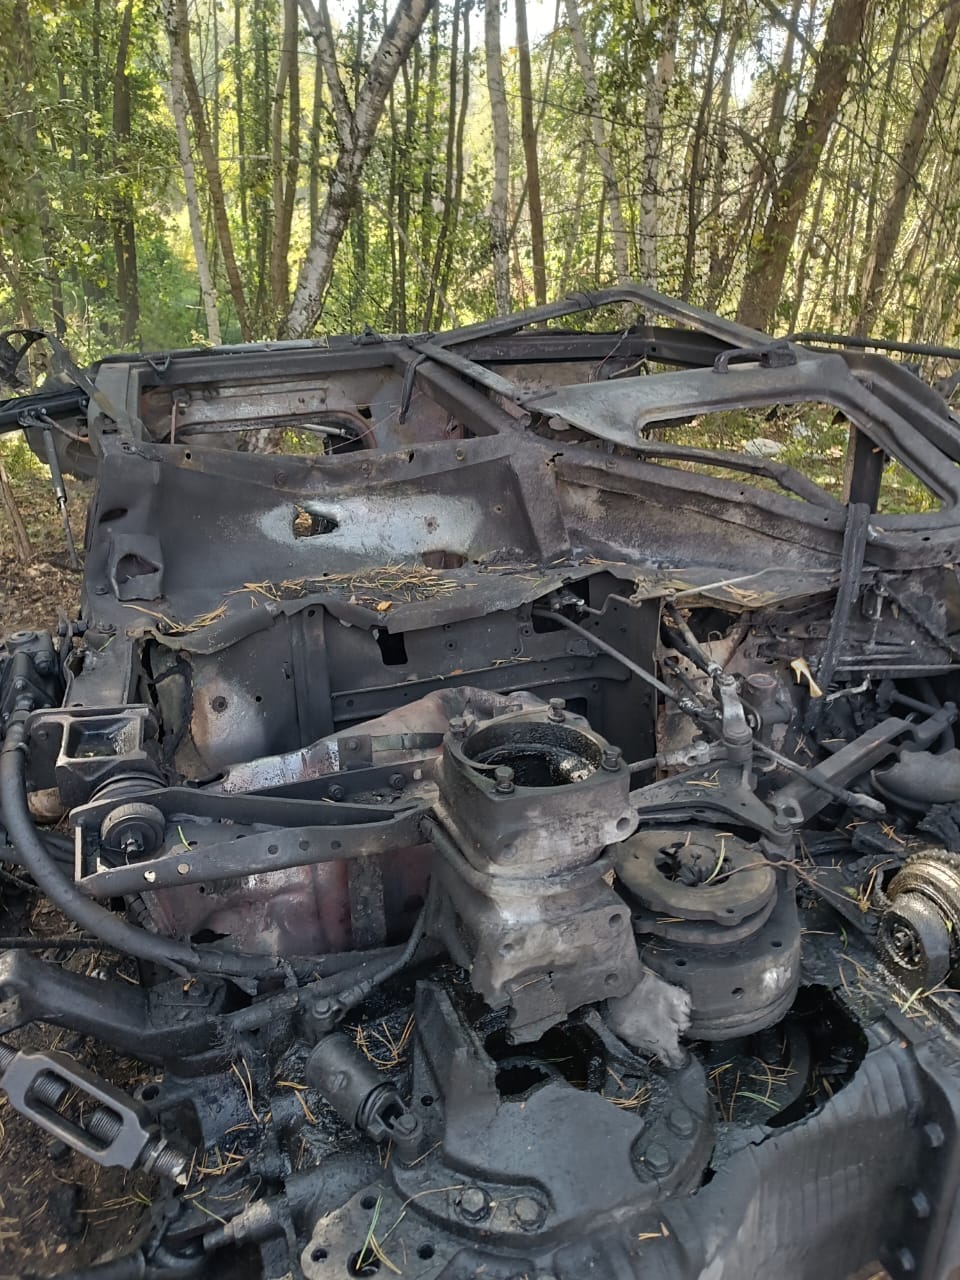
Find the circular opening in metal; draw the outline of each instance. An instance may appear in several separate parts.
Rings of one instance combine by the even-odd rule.
[[[464,745],[463,750],[468,760],[489,770],[501,765],[513,769],[515,785],[538,788],[568,785],[589,778],[600,766],[602,753],[600,747],[590,736],[568,725],[531,721],[514,721],[510,723],[492,724],[475,732]]]

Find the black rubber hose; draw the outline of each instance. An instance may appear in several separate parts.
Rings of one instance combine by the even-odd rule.
[[[22,723],[15,722],[8,729],[0,755],[0,802],[9,835],[19,854],[23,865],[38,886],[65,914],[86,932],[95,935],[111,947],[146,961],[162,965],[185,977],[196,970],[227,976],[255,977],[279,971],[282,966],[278,958],[200,949],[186,943],[162,937],[130,924],[89,898],[57,866],[36,830],[29,811],[26,788],[27,747]]]

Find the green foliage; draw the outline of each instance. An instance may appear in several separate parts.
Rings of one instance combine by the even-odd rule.
[[[4,0],[0,15],[0,309],[9,321],[63,326],[79,358],[91,359],[118,346],[160,348],[185,344],[205,329],[175,130],[168,106],[169,50],[158,0],[132,0],[130,50],[123,67],[116,66],[127,0]],[[673,57],[662,117],[662,152],[656,190],[658,286],[728,313],[736,312],[749,252],[761,243],[766,212],[775,196],[790,133],[805,109],[831,0],[777,7],[755,0],[663,0],[644,4],[642,23],[635,0],[581,0],[579,9],[599,88],[601,122],[620,189],[633,273],[639,274],[649,102],[660,59]],[[495,308],[491,227],[492,146],[483,45],[483,6],[474,0],[439,0],[393,89],[362,179],[325,301],[323,330],[418,329],[480,319]],[[314,108],[317,49],[298,16],[296,152],[290,156],[291,76],[275,102],[284,23],[283,0],[189,0],[190,46],[206,124],[219,163],[227,215],[255,337],[274,337],[283,323],[284,293],[270,277],[278,169],[296,171],[287,288],[292,288],[312,234],[311,207],[322,207],[338,148],[329,85]],[[780,329],[847,329],[857,322],[869,248],[897,170],[897,152],[940,26],[935,0],[923,0],[919,10],[874,6],[850,91],[824,147],[775,314]],[[533,31],[532,65],[549,295],[602,286],[615,279],[609,210],[583,83],[561,4],[556,30]],[[960,341],[960,249],[955,232],[960,206],[960,153],[957,148],[958,70],[955,58],[917,172],[875,331],[884,336]],[[532,303],[532,239],[521,132],[513,9],[502,16],[503,71],[510,118],[511,290],[517,306]],[[389,12],[379,1],[333,7],[337,65],[348,103],[355,104]],[[204,234],[225,342],[240,338],[205,173],[193,138]],[[139,310],[133,330],[121,286],[124,266],[118,229],[126,216],[135,240]],[[130,92],[130,136],[117,136],[114,117],[121,72]],[[464,26],[469,19],[470,47],[462,148],[456,144],[464,79]],[[799,14],[800,38],[788,35],[790,13]]]

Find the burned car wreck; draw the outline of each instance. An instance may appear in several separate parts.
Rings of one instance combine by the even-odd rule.
[[[894,1277],[960,1277],[960,998],[951,985],[960,963],[960,428],[942,399],[907,369],[876,355],[818,350],[770,338],[632,286],[440,335],[349,338],[106,360],[69,390],[21,399],[27,430],[52,437],[62,468],[97,472],[86,532],[83,607],[59,632],[7,635],[2,653],[0,792],[8,858],[86,933],[139,962],[139,986],[71,972],[23,949],[0,954],[0,1082],[12,1105],[97,1162],[151,1169],[166,1181],[136,1252],[70,1274],[76,1277],[361,1276],[811,1280],[849,1275],[876,1260]],[[775,457],[677,444],[670,429],[697,415],[818,402],[850,424],[842,497]],[[152,1081],[130,1094],[58,1052],[19,1050],[10,1036],[35,1021],[73,1029],[152,1065]],[[884,513],[879,492],[892,458],[939,500],[928,513]],[[324,438],[323,452],[294,455],[234,449],[240,431],[294,429]],[[555,322],[626,304],[650,318],[613,333],[557,327]],[[34,816],[39,793],[64,816],[57,833]],[[213,1178],[203,1154],[230,1153]]]

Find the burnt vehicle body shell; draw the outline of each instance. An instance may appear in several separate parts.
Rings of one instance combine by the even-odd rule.
[[[124,904],[124,927],[181,949],[144,970],[141,988],[83,980],[20,952],[0,956],[0,1035],[37,1019],[94,1035],[161,1068],[148,1097],[127,1101],[61,1064],[0,1055],[3,1083],[18,1107],[89,1154],[193,1178],[220,1224],[174,1191],[124,1275],[466,1276],[843,1277],[879,1258],[891,1276],[954,1280],[960,1272],[956,922],[960,921],[960,768],[955,736],[960,655],[960,428],[940,397],[905,369],[863,352],[829,353],[781,342],[632,286],[439,335],[347,338],[104,360],[70,400],[48,401],[63,465],[97,473],[86,533],[82,636],[9,637],[3,659],[6,789],[56,790],[71,819],[72,865],[56,872],[89,904]],[[669,425],[705,413],[825,403],[851,423],[843,497],[775,459],[671,443]],[[877,511],[884,462],[895,458],[939,499],[939,511],[899,515]],[[601,307],[630,305],[669,320],[604,334],[531,327]],[[323,454],[295,456],[236,450],[238,434],[270,427],[323,435]],[[103,1112],[95,1134],[64,1132],[51,1079],[87,1088]],[[207,1183],[170,1152],[214,1149],[237,1130],[242,1161]],[[19,852],[29,871],[43,855],[25,830]]]

